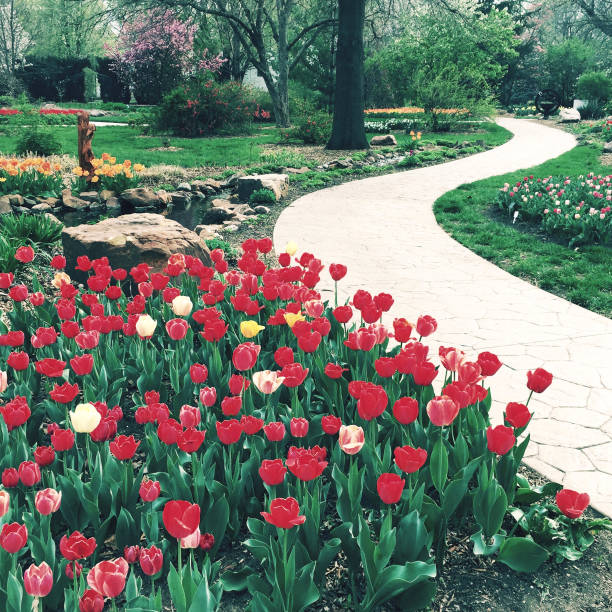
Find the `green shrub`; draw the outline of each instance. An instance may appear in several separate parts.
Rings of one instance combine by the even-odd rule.
[[[325,144],[329,139],[331,134],[332,120],[331,116],[326,113],[321,112],[317,112],[302,118],[297,125],[290,130],[287,134],[287,138],[299,140],[306,144]]]
[[[197,137],[215,133],[242,130],[251,126],[257,106],[249,89],[234,81],[220,83],[201,77],[196,77],[176,88],[164,96],[160,105],[154,112],[155,128],[159,131],[186,137]]]
[[[25,155],[31,153],[40,156],[48,156],[61,153],[61,146],[59,141],[52,131],[38,128],[39,127],[32,127],[24,130],[16,145],[16,153],[19,155]]]
[[[5,215],[0,215],[0,234],[7,240],[13,242],[18,246],[25,244],[38,245],[48,245],[53,244],[60,240],[63,227],[63,225],[54,221],[50,218],[44,215],[21,215],[7,214]]]
[[[411,154],[413,155],[408,155],[396,165],[399,167],[404,168],[410,168],[420,166],[423,164],[418,154]]]
[[[217,238],[213,238],[206,241],[206,245],[210,250],[219,249],[223,250],[225,254],[228,258],[234,258],[238,255],[238,251],[233,248],[229,242]]]
[[[580,108],[579,111],[581,119],[597,119],[601,118],[605,116],[605,107],[604,103],[600,100],[594,99],[588,99],[585,105]]]
[[[601,101],[602,111],[604,103],[608,101],[612,94],[612,80],[604,72],[590,71],[581,75],[577,82],[576,89],[577,95],[580,99]]]
[[[276,197],[273,191],[269,189],[263,188],[253,191],[248,199],[250,203],[264,204],[269,203],[276,203]]]

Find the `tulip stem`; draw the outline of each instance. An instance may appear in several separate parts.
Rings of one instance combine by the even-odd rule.
[[[533,394],[533,390],[530,390],[530,393],[526,402],[526,406],[528,406],[530,400]]]
[[[179,537],[177,541],[178,543],[178,557],[177,561],[178,569],[179,576],[180,576],[182,580],[182,555],[181,544],[181,540]]]
[[[151,595],[154,600],[155,598],[155,577],[153,576],[151,576]]]

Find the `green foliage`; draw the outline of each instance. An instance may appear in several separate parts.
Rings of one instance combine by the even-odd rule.
[[[174,89],[163,97],[162,101],[155,112],[155,126],[158,131],[167,132],[181,136],[194,137],[227,131],[243,130],[249,127],[253,120],[253,115],[257,107],[250,90],[233,81],[218,83],[210,79],[197,77]]]
[[[276,202],[276,197],[273,191],[269,189],[263,188],[252,192],[249,198],[250,203],[264,204]]]
[[[606,113],[605,110],[605,106],[603,102],[599,100],[595,99],[587,100],[586,104],[579,109],[581,119],[598,119],[604,117]]]
[[[300,168],[306,166],[312,166],[314,162],[308,161],[303,154],[285,150],[263,153],[260,158],[260,160],[263,164],[277,169],[288,168]]]
[[[211,238],[213,239],[206,240],[206,245],[210,250],[219,249],[223,250],[223,251],[228,258],[234,258],[239,254],[231,245],[231,244],[224,240],[216,238]]]
[[[62,149],[58,139],[52,131],[35,127],[24,129],[22,134],[17,143],[15,152],[19,155],[25,155],[31,153],[40,156],[47,156],[61,153]]]
[[[591,65],[593,54],[591,48],[577,38],[570,38],[556,45],[552,45],[547,48],[544,63],[546,73],[546,86],[558,92],[563,106],[572,106],[572,102],[575,96],[577,79]]]
[[[576,91],[579,98],[587,100],[596,100],[604,103],[608,101],[612,94],[612,80],[604,72],[590,71],[581,75],[577,82]]]
[[[84,97],[85,101],[91,101],[96,99],[97,93],[97,81],[96,72],[88,67],[83,68],[84,90]]]
[[[332,120],[331,116],[323,112],[316,112],[306,117],[300,118],[298,123],[286,134],[286,138],[299,140],[306,144],[315,144],[319,145],[324,144],[328,141],[331,134]]]

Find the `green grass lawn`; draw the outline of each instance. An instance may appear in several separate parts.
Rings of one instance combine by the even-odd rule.
[[[537,227],[522,224],[512,225],[506,215],[501,214],[496,207],[497,191],[506,182],[511,184],[526,174],[535,176],[562,175],[574,176],[591,172],[609,174],[612,170],[609,166],[603,166],[599,160],[601,148],[597,146],[578,146],[572,150],[539,166],[461,186],[438,199],[433,207],[438,223],[455,239],[474,252],[512,274],[583,307],[612,318],[612,249],[606,246],[594,245],[571,249],[563,242],[555,240],[539,231]]]
[[[168,164],[191,168],[204,166],[225,167],[246,166],[260,163],[263,145],[275,144],[281,142],[281,129],[267,125],[256,127],[254,133],[241,136],[224,137],[220,136],[193,139],[174,137],[144,136],[137,129],[118,126],[99,126],[94,137],[93,146],[94,153],[99,156],[105,151],[121,160],[128,159],[149,166],[160,164]],[[474,142],[481,140],[492,146],[500,144],[509,138],[509,133],[494,123],[486,124],[478,131],[438,134],[423,134],[422,143],[442,141],[459,142],[467,141]],[[77,138],[76,127],[56,127],[51,128],[60,142],[63,153],[77,156]],[[0,154],[9,155],[14,154],[20,128],[12,127],[0,131]],[[402,133],[395,134],[399,146],[409,145],[412,141],[410,136]],[[152,150],[167,145],[177,147],[176,151]],[[300,153],[299,145],[294,152]],[[375,135],[368,133],[368,139]]]

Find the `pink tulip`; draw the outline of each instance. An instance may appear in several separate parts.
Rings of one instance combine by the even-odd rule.
[[[8,492],[4,490],[0,490],[0,518],[4,516],[8,512],[10,505],[10,496]]]
[[[44,561],[38,566],[32,564],[25,570],[23,578],[24,586],[27,593],[34,597],[44,597],[48,595],[52,589],[53,585],[53,573],[49,565]]]
[[[347,425],[349,426],[341,425],[339,432],[339,439],[338,439],[340,447],[346,454],[353,455],[358,453],[362,448],[365,442],[364,430],[360,427],[355,425]]]
[[[257,372],[252,375],[252,381],[259,391],[265,394],[269,394],[273,393],[278,389],[285,379],[281,376],[279,371],[274,371],[266,370],[264,371]]]
[[[191,534],[180,539],[180,544],[181,548],[185,549],[190,548],[197,548],[200,543],[200,529],[196,527],[196,530]]]
[[[41,490],[36,493],[35,500],[35,506],[39,513],[43,515],[48,515],[55,512],[59,509],[61,503],[62,493],[48,487],[47,489]]]

